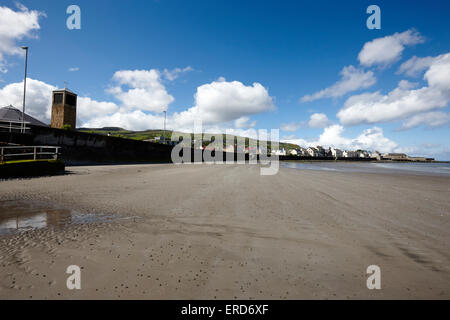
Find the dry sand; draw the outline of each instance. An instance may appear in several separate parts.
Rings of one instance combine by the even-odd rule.
[[[36,230],[0,236],[0,299],[93,299],[333,299],[450,298],[450,181],[449,177],[325,172],[282,169],[276,176],[260,176],[258,165],[131,165],[120,166],[72,167],[70,175],[0,182],[0,200],[71,209],[86,213],[118,215],[113,222],[76,224],[65,227]],[[366,286],[366,267],[377,264],[381,269],[382,290],[368,290]],[[81,290],[67,290],[65,269],[70,265],[81,266]]]

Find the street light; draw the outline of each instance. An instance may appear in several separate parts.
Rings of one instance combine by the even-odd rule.
[[[22,120],[22,128],[21,132],[25,133],[25,111],[26,93],[26,87],[27,69],[28,50],[28,48],[29,47],[25,46],[20,47],[26,52],[25,62],[25,66],[24,85],[23,101]]]
[[[166,142],[166,136],[165,138],[166,132],[166,117],[167,111],[163,111],[164,113],[164,126],[163,141],[164,145]]]

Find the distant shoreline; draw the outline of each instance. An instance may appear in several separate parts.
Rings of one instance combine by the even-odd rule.
[[[280,161],[287,162],[309,162],[313,163],[318,162],[335,162],[356,163],[360,162],[369,163],[405,163],[409,164],[414,163],[421,163],[425,164],[436,163],[450,163],[450,161],[410,161],[404,160],[400,161],[384,160],[347,160],[335,159],[337,160],[319,159],[315,160],[309,159],[300,159],[296,160],[290,159],[286,160],[280,159]]]

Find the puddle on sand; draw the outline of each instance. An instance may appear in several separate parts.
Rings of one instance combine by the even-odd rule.
[[[48,228],[62,228],[69,225],[76,224],[102,222],[112,221],[115,217],[113,215],[95,214],[85,214],[72,210],[64,209],[53,207],[43,202],[8,201],[0,201],[0,235],[10,234],[28,230]]]

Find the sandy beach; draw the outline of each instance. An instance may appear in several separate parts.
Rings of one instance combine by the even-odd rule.
[[[350,173],[311,171],[282,168],[276,176],[261,176],[258,165],[144,165],[69,167],[68,175],[0,182],[0,224],[8,218],[7,206],[42,207],[57,213],[47,215],[47,228],[0,235],[0,299],[303,299],[450,299],[450,177],[400,174]],[[108,221],[83,221],[54,228],[50,217],[59,217],[59,211],[69,216],[75,212],[92,216],[107,215]],[[381,269],[382,290],[368,290],[366,286],[366,267],[377,264]],[[66,286],[66,268],[70,265],[81,266],[81,290],[68,290]]]

